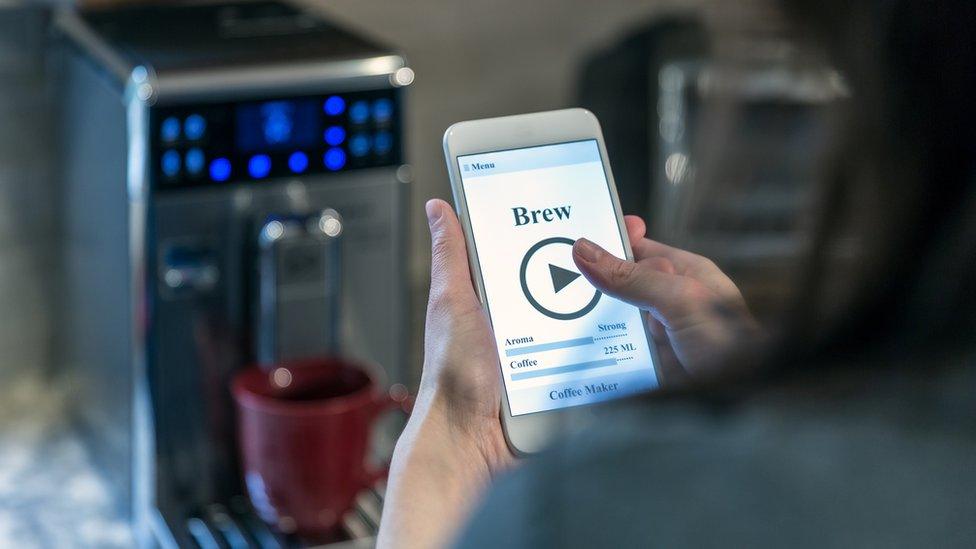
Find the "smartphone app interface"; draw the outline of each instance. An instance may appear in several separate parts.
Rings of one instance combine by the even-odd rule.
[[[602,294],[581,275],[572,259],[571,248],[577,238],[586,237],[622,259],[626,255],[596,139],[463,156],[457,159],[509,403],[513,416],[603,401],[654,388],[658,383],[639,309]]]

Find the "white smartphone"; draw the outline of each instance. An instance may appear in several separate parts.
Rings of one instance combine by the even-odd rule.
[[[572,244],[583,236],[621,258],[633,258],[600,127],[595,115],[581,108],[454,123],[445,133],[444,146],[457,211],[463,227],[475,289],[491,320],[504,385],[501,419],[509,446],[519,455],[539,451],[564,425],[577,423],[593,405],[658,387],[657,356],[647,329],[648,316],[638,308],[602,294],[579,273],[571,256]]]

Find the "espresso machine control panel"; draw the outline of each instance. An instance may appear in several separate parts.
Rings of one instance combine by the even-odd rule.
[[[151,125],[153,140],[153,180],[159,190],[273,180],[277,178],[331,173],[401,164],[399,105],[395,88],[308,96],[271,98],[253,101],[159,108],[153,113]]]

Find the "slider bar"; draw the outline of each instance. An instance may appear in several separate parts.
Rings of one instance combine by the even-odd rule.
[[[504,354],[508,357],[536,352],[553,350],[573,347],[591,344],[594,342],[593,337],[580,338],[554,342],[548,343],[525,346],[506,350]]]
[[[610,359],[604,359],[562,366],[531,371],[521,372],[512,374],[511,379],[514,381],[581,371],[607,366],[616,365],[618,360],[612,358]]]

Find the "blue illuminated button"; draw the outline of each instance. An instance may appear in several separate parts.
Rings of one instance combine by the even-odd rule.
[[[181,127],[179,119],[175,117],[169,117],[164,119],[160,127],[160,135],[162,140],[166,142],[173,142],[180,138]]]
[[[346,134],[345,129],[340,126],[330,126],[325,131],[324,138],[327,143],[332,146],[338,146],[345,140]]]
[[[198,114],[192,114],[185,119],[183,128],[186,138],[190,140],[198,140],[202,138],[206,131],[207,123],[205,118]]]
[[[303,173],[307,168],[309,163],[307,155],[299,150],[291,154],[288,159],[288,165],[291,171],[295,173]]]
[[[198,148],[193,148],[188,150],[185,157],[185,164],[188,172],[193,175],[199,175],[203,171],[205,163],[205,156],[202,150]]]
[[[391,120],[393,113],[393,103],[390,99],[382,98],[374,101],[372,108],[372,113],[374,121],[381,124],[389,122]]]
[[[270,173],[271,167],[271,160],[268,155],[261,154],[251,157],[248,163],[248,170],[251,177],[257,179],[264,178]]]
[[[327,98],[324,104],[324,110],[327,115],[332,116],[336,116],[340,115],[345,111],[346,105],[345,101],[342,97],[336,96],[332,96]]]
[[[290,102],[284,101],[275,101],[262,104],[260,109],[264,139],[266,143],[270,145],[277,144],[284,144],[291,140],[294,128],[294,107]]]
[[[356,157],[362,157],[368,154],[371,148],[370,137],[364,133],[356,133],[349,139],[348,147],[351,154]]]
[[[179,174],[181,167],[181,156],[176,150],[168,150],[161,156],[161,167],[165,176],[170,177],[175,177]]]
[[[387,131],[380,131],[375,134],[373,143],[376,153],[381,155],[389,153],[392,149],[393,145],[393,137],[391,133]]]
[[[226,158],[218,158],[211,161],[209,169],[210,177],[215,181],[221,182],[226,181],[230,178],[232,170],[231,162]]]
[[[323,160],[326,168],[332,171],[340,170],[346,164],[346,155],[342,148],[333,147],[327,150],[324,155]]]
[[[349,119],[354,124],[364,124],[368,121],[370,114],[370,109],[367,101],[356,101],[349,107]]]

